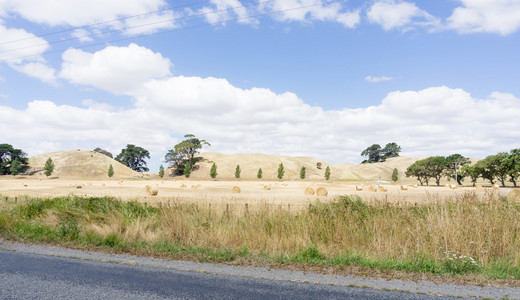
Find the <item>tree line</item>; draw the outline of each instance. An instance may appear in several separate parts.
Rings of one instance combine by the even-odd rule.
[[[435,181],[436,185],[440,186],[440,181],[444,176],[449,180],[453,179],[461,186],[464,179],[469,178],[474,186],[479,178],[487,180],[492,184],[499,181],[504,188],[507,181],[511,181],[516,188],[517,182],[520,175],[520,149],[514,149],[509,152],[501,152],[495,155],[488,156],[484,159],[478,161],[476,164],[472,165],[470,159],[459,154],[455,154],[448,156],[433,156],[417,161],[408,167],[405,173],[407,177],[416,177],[421,185],[428,185],[431,180]]]

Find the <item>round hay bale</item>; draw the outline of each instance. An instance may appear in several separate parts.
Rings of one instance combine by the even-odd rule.
[[[151,188],[150,191],[149,195],[152,196],[156,196],[158,193],[158,189],[154,187],[155,188]]]
[[[401,185],[400,188],[402,190],[408,190],[408,186],[404,185]]]
[[[75,186],[77,189],[81,189],[82,187],[83,186],[79,184]]]
[[[363,185],[356,185],[356,191],[362,191],[363,189]]]
[[[507,195],[507,199],[511,202],[513,202],[520,203],[520,190],[518,189],[512,189]]]
[[[370,187],[369,185],[369,190],[373,192],[376,192],[377,190],[377,188],[371,185]]]
[[[314,189],[309,187],[305,189],[305,195],[314,195],[315,193]]]
[[[328,195],[328,191],[323,187],[319,187],[318,189],[317,187],[316,194],[318,196],[326,196]]]
[[[241,190],[238,186],[234,186],[232,190],[233,193],[240,193],[241,191]]]
[[[497,190],[501,187],[497,184],[493,184],[492,188],[496,190]]]
[[[268,190],[272,189],[268,186],[266,184],[263,188],[265,189],[263,190]]]

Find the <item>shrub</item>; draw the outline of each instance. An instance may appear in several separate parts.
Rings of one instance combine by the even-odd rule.
[[[303,165],[300,170],[300,177],[301,179],[305,179],[306,173],[306,169]]]
[[[108,177],[112,177],[114,174],[114,170],[112,164],[110,164],[108,170]]]
[[[283,178],[285,171],[283,163],[280,163],[278,170],[278,176],[277,174],[278,179],[282,180],[281,179]]]
[[[214,162],[210,170],[210,174],[211,178],[215,179],[217,175],[217,167],[215,163]]]
[[[257,173],[257,178],[260,179],[262,178],[263,174],[262,175],[262,170],[260,167]]]
[[[239,179],[240,177],[241,170],[239,165],[237,165],[235,171],[235,178]]]
[[[331,175],[330,168],[328,165],[327,168],[326,168],[324,176],[326,180],[329,180],[330,178],[330,173]]]

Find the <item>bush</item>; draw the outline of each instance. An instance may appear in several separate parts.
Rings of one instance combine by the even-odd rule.
[[[239,165],[237,165],[235,171],[235,178],[239,179],[240,177],[241,170]]]
[[[210,174],[211,178],[215,179],[217,175],[217,167],[215,163],[214,162],[210,170]]]
[[[260,167],[257,173],[257,178],[260,179],[262,178],[263,174],[261,173],[263,173],[261,168]]]
[[[281,180],[284,176],[285,171],[283,163],[280,163],[278,170],[278,176],[277,174],[278,179],[280,179]]]
[[[306,169],[303,165],[300,170],[300,177],[302,180],[305,179],[306,173]]]

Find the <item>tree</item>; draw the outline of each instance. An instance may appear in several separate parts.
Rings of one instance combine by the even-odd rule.
[[[45,164],[44,169],[44,173],[48,178],[53,172],[55,167],[53,162],[51,158],[49,157]]]
[[[262,178],[263,174],[261,173],[263,173],[261,168],[260,167],[257,173],[257,178],[260,179]]]
[[[317,162],[316,166],[318,170],[319,168],[321,171],[322,166],[322,163],[321,162]]]
[[[428,171],[427,173],[426,161],[424,158],[423,160],[419,160],[414,163],[408,167],[405,173],[406,176],[409,177],[413,176],[417,178],[418,181],[420,182],[421,186],[425,183],[428,185],[429,180],[431,177],[429,173]]]
[[[485,180],[489,180],[492,185],[494,184],[495,180],[495,175],[496,173],[494,164],[491,162],[495,159],[491,156],[489,156],[484,159],[479,161],[474,165],[474,169],[473,171],[478,174],[478,176],[483,178]]]
[[[398,169],[396,168],[394,168],[392,174],[392,181],[397,182],[398,180]]]
[[[164,161],[170,163],[170,167],[172,167],[172,172],[176,175],[182,175],[186,164],[188,164],[191,170],[196,169],[195,166],[196,161],[195,161],[194,157],[200,150],[204,145],[211,146],[206,140],[202,140],[197,138],[192,134],[187,134],[184,136],[186,139],[175,145],[174,149],[168,150]]]
[[[440,186],[440,180],[442,177],[447,166],[446,158],[443,156],[434,156],[425,159],[426,161],[426,170],[429,174],[429,176],[435,179],[437,186]]]
[[[330,178],[331,173],[330,168],[328,165],[325,171],[324,176],[326,180],[329,180]]]
[[[108,175],[107,173],[108,177],[112,178],[111,177],[114,175],[114,171],[113,166],[111,163],[108,168]]]
[[[113,158],[112,152],[111,154],[109,151],[102,149],[98,147],[93,150],[93,151],[107,156],[108,157]]]
[[[280,179],[281,180],[284,176],[285,171],[283,163],[280,163],[278,170],[278,176],[277,174],[278,179]]]
[[[300,177],[302,180],[305,179],[306,174],[306,170],[305,166],[302,166],[300,170]]]
[[[465,172],[461,172],[463,167],[470,164],[470,159],[463,156],[459,154],[454,154],[446,157],[446,168],[444,174],[449,178],[456,180],[458,185],[462,185],[462,182],[466,176],[468,176]]]
[[[114,159],[120,162],[135,171],[140,172],[146,172],[150,170],[146,166],[147,164],[144,158],[150,158],[149,152],[145,149],[141,147],[131,144],[127,144],[126,148],[122,149],[121,153]]]
[[[12,174],[11,168],[13,163],[17,160],[20,167],[17,174],[25,172],[29,168],[29,164],[27,156],[21,149],[15,149],[12,145],[8,144],[0,144],[0,175],[8,175]]]
[[[10,173],[14,176],[18,175],[21,172],[22,168],[19,160],[17,159],[15,159],[12,163],[10,167]]]
[[[471,181],[474,187],[476,185],[476,181],[477,181],[480,175],[480,170],[475,166],[466,165],[462,167],[461,172],[464,176],[465,177],[470,177]]]
[[[239,179],[240,177],[241,170],[239,165],[237,164],[235,171],[235,178]]]
[[[378,144],[373,144],[373,145],[369,147],[362,151],[361,156],[363,156],[367,158],[361,163],[371,163],[378,162],[381,158],[381,146]]]
[[[184,169],[184,173],[183,171],[185,177],[188,178],[190,177],[192,169],[191,171],[191,168],[189,164],[186,164]]]
[[[397,157],[398,157],[400,152],[401,152],[401,147],[394,142],[390,143],[388,143],[381,151],[382,161],[386,160],[386,158]]]
[[[509,180],[513,183],[515,188],[517,185],[516,181],[520,174],[520,149],[514,149],[510,151],[510,154],[505,163],[508,165],[508,175],[510,178]]]
[[[214,162],[210,170],[210,174],[211,178],[215,179],[217,175],[217,167],[215,163]]]
[[[158,174],[160,178],[163,178],[164,177],[164,173],[165,173],[163,165],[161,164],[159,168],[159,172]]]

